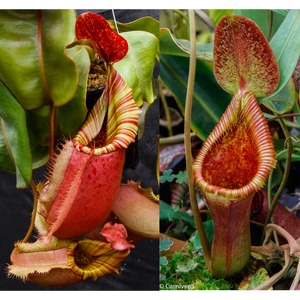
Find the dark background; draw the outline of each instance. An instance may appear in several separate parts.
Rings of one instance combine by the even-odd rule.
[[[110,274],[100,278],[96,281],[91,280],[72,286],[61,288],[52,288],[40,286],[14,278],[8,278],[6,270],[7,264],[10,264],[10,255],[14,247],[14,243],[24,239],[30,224],[33,202],[33,197],[31,188],[25,189],[16,189],[16,180],[15,175],[0,170],[0,290],[110,290],[158,290],[159,278],[159,261],[158,240],[153,240],[145,239],[136,243],[130,254],[124,261],[119,270],[120,274]],[[157,143],[159,132],[158,118],[159,114],[159,103],[157,99],[151,106],[146,116],[145,132],[143,136],[138,142],[138,147],[139,157],[138,164],[134,170],[130,169],[126,170],[123,175],[123,181],[130,179],[141,182],[142,187],[152,187],[155,194],[159,193],[156,175],[157,151]],[[124,23],[131,22],[145,16],[150,16],[159,21],[159,10],[114,10],[117,21]],[[90,10],[77,10],[77,16],[87,11],[98,13],[108,20],[113,19],[111,10]],[[33,178],[36,182],[45,180],[44,176],[48,168],[44,166],[33,171]],[[154,72],[155,80],[158,75],[158,65],[156,65]],[[31,237],[29,242],[34,242],[35,238]]]

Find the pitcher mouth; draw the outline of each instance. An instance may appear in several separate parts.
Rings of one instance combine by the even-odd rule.
[[[62,240],[56,240],[67,244],[63,248],[51,249],[46,249],[47,246],[39,241],[31,244],[26,243],[17,244],[11,255],[12,264],[7,267],[8,276],[20,278],[24,281],[28,280],[38,284],[49,286],[64,286],[74,284],[92,278],[95,280],[110,273],[119,274],[119,268],[126,257],[130,254],[130,250],[126,249],[121,251],[113,249],[110,243],[92,240],[86,238],[72,241]],[[38,277],[37,281],[34,279]]]
[[[226,198],[235,199],[244,198],[260,189],[264,184],[270,172],[275,166],[276,161],[274,147],[268,126],[255,98],[254,94],[250,91],[245,91],[237,90],[230,104],[217,125],[205,142],[196,159],[193,165],[193,169],[196,183],[204,193],[212,193],[216,195],[221,195]]]
[[[96,103],[90,113],[86,121],[73,140],[73,144],[77,151],[80,151],[89,154],[97,155],[107,154],[122,148],[127,148],[130,143],[134,142],[137,134],[138,126],[138,119],[141,112],[132,97],[132,89],[129,88],[127,84],[111,64],[108,64],[108,81],[105,89],[101,97]]]

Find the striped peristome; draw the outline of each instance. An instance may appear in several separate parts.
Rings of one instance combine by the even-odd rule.
[[[90,113],[85,123],[72,141],[77,150],[88,154],[94,151],[93,155],[100,155],[112,152],[122,148],[127,148],[129,144],[135,141],[135,137],[138,129],[138,119],[141,111],[137,106],[132,96],[132,89],[129,88],[127,84],[111,64],[108,64],[107,73],[108,71],[108,79],[106,87],[101,97],[97,102]],[[106,112],[108,109],[107,120],[106,145],[102,147],[93,149],[87,145],[99,134],[99,125],[102,125]]]

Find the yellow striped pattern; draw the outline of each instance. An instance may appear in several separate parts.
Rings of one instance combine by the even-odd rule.
[[[94,150],[94,155],[100,155],[112,152],[122,148],[127,148],[130,143],[134,142],[138,128],[138,118],[141,113],[132,96],[132,91],[123,79],[110,63],[107,68],[108,78],[106,87],[102,95],[93,108],[88,117],[85,123],[73,140],[74,147],[79,151],[82,151],[89,154]],[[106,141],[106,145],[100,148],[92,149],[87,146],[99,134],[106,112],[108,106]]]
[[[98,278],[110,273],[114,273],[119,274],[118,270],[122,263],[125,258],[129,255],[130,251],[129,249],[119,251],[112,249],[110,243],[103,242],[84,238],[85,239],[74,241],[69,245],[67,252],[69,257],[68,260],[68,265],[76,275],[82,276],[84,280],[89,278],[93,278],[93,280],[97,280]]]

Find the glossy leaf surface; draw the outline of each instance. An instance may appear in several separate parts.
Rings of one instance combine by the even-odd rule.
[[[13,148],[3,146],[0,164],[0,169],[17,173],[17,187],[25,187],[29,184],[32,168],[36,168],[46,163],[48,159],[50,133],[49,129],[50,107],[52,102],[56,108],[54,131],[55,138],[73,137],[84,122],[87,111],[85,104],[87,78],[89,70],[90,60],[85,48],[80,45],[66,49],[67,45],[75,39],[75,12],[71,10],[31,11],[27,10],[19,11],[0,11],[1,18],[0,22],[3,29],[0,34],[0,76],[3,80],[1,99],[1,104],[9,103],[10,107],[2,107],[1,114],[5,114],[10,109],[10,121],[14,123],[14,131],[3,129],[1,137],[2,141],[14,140]],[[17,108],[19,102],[20,108],[13,109],[14,104]]]
[[[203,140],[205,140],[217,123],[231,100],[231,95],[227,93],[219,86],[214,77],[212,64],[209,62],[197,60],[196,65],[196,76],[194,88],[193,102],[191,124],[192,130]],[[189,64],[189,58],[171,55],[160,55],[160,75],[164,84],[172,93],[175,96],[180,108],[184,113],[186,94]]]
[[[132,32],[126,32],[121,34],[122,37],[127,40],[129,48],[125,57],[120,61],[115,64],[115,68],[133,91],[133,97],[138,106],[142,106],[143,102],[152,103],[157,97],[153,79],[153,71],[155,62],[155,58],[158,50],[158,39],[153,34],[142,31],[134,31]]]
[[[292,79],[290,79],[285,87],[277,94],[273,97],[263,102],[263,104],[267,107],[272,111],[279,115],[290,112],[293,108],[295,100],[295,90],[294,85]]]
[[[277,88],[279,81],[279,71],[276,59],[267,41],[258,26],[252,21],[242,16],[233,15],[231,16],[226,16],[219,22],[215,33],[214,46],[214,72],[217,80],[223,89],[232,94],[238,89],[247,89],[251,91],[258,97],[263,97],[272,94]]]
[[[270,42],[270,45],[276,57],[278,64],[280,72],[280,81],[276,92],[269,96],[258,100],[260,103],[272,97],[280,92],[284,88],[291,77],[297,64],[298,59],[300,55],[300,41],[299,37],[300,27],[300,10],[290,10],[285,19]]]
[[[11,91],[25,109],[34,109],[51,102],[55,105],[63,105],[72,99],[76,90],[78,79],[78,72],[75,62],[68,57],[65,53],[65,47],[74,40],[75,36],[74,30],[75,18],[75,12],[71,10],[47,10],[43,11],[35,10],[29,11],[25,10],[14,11],[0,10],[0,27],[2,28],[0,34],[0,78]]]
[[[30,180],[31,176],[31,160],[30,143],[26,125],[26,117],[24,109],[7,89],[1,81],[0,84],[0,105],[1,127],[1,149],[0,147],[1,155],[1,165],[2,169],[12,172],[16,171],[17,182],[17,186],[22,187],[26,187]]]
[[[160,54],[173,55],[188,57],[189,57],[190,49],[190,42],[186,40],[179,40],[175,38],[172,34],[169,29],[165,28],[164,29],[160,29],[159,33],[160,45]],[[196,45],[196,57],[199,58],[212,61],[213,59],[213,44],[211,43],[212,44]]]
[[[159,22],[156,20],[150,17],[144,17],[129,23],[121,23],[117,22],[119,33],[122,33],[130,31],[145,31],[151,33],[157,37],[158,39],[159,37],[158,33],[159,31]],[[114,21],[112,20],[108,20],[108,22],[110,26],[113,30],[116,30]]]

